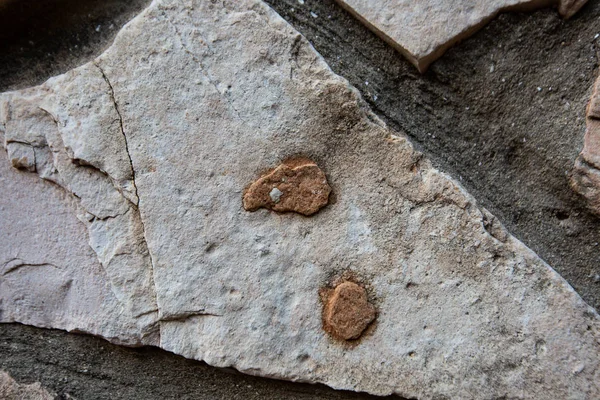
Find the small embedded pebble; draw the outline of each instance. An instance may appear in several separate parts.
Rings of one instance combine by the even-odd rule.
[[[271,199],[274,203],[279,203],[280,199],[283,194],[277,187],[273,188],[269,194],[269,195]]]

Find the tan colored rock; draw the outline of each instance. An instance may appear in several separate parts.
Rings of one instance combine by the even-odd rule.
[[[596,169],[600,169],[600,120],[588,117],[586,124],[586,132],[584,138],[584,146],[581,152],[581,157],[588,163]]]
[[[573,16],[582,7],[586,4],[588,0],[558,0],[558,9],[560,14],[565,18],[569,18]]]
[[[570,181],[572,188],[586,199],[589,209],[594,213],[600,216],[600,77],[595,81],[594,90],[587,107],[586,124],[586,130],[584,138],[584,146],[575,163],[571,176]]]
[[[584,197],[586,199],[589,209],[596,214],[600,215],[600,170],[585,162],[582,156],[579,156],[576,161],[571,177],[571,184],[574,190]]]
[[[406,57],[420,72],[424,72],[430,64],[438,58],[450,47],[479,30],[499,13],[505,11],[526,10],[557,5],[561,15],[568,18],[575,14],[588,0],[423,0],[419,1],[407,0],[337,0],[342,6]]]
[[[286,212],[293,211],[308,216],[312,215],[327,204],[331,190],[324,173],[315,163],[307,159],[293,159],[285,162],[266,175],[260,178],[249,187],[244,194],[243,199],[244,208],[249,211],[254,211],[263,207],[279,212]]]
[[[600,119],[600,76],[594,84],[593,92],[587,107],[586,112],[586,116],[589,118]]]
[[[0,370],[0,399],[7,400],[53,400],[57,397],[41,386],[41,383],[37,382],[30,384],[18,384],[8,373]]]
[[[376,319],[376,308],[368,301],[366,289],[352,281],[346,281],[339,284],[333,289],[326,290],[324,294],[324,300],[323,317],[324,329],[334,337],[345,340],[349,340],[358,339],[369,325]]]

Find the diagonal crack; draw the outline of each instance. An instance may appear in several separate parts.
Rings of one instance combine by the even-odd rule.
[[[9,267],[4,271],[0,274],[3,276],[16,271],[22,268],[29,267],[36,267],[49,266],[57,269],[61,268],[51,263],[31,263],[19,262]],[[12,259],[5,263],[5,267],[7,266],[14,261],[21,261],[23,260],[16,259]]]
[[[201,309],[202,310],[182,312],[170,315],[160,317],[160,322],[184,322],[188,319],[196,317],[209,316],[220,317],[224,315],[218,314]]]
[[[114,89],[108,77],[105,72],[99,64],[95,63],[93,64],[97,67],[108,86],[115,110],[119,118],[119,124],[125,143],[125,148],[129,161],[132,173],[132,181],[138,203],[133,206],[138,215],[142,231],[142,239],[149,256],[151,265],[151,277],[154,290],[154,299],[159,311],[157,291],[155,276],[155,261],[147,241],[147,234],[145,226],[139,207],[139,199],[140,199],[136,182],[136,173],[130,152],[128,140],[124,130],[123,116],[122,115],[116,98]],[[160,338],[160,328],[158,333]]]
[[[120,109],[116,100],[115,95],[114,89],[103,69],[97,63],[93,63],[99,70],[103,78],[109,87],[110,95],[112,101],[116,112],[118,116],[119,126],[124,139],[125,144],[125,148],[128,158],[132,175],[132,179],[136,197],[137,200],[135,205],[139,207],[139,199],[138,192],[135,179],[136,181],[135,171],[129,149],[129,145],[127,137],[124,131],[123,118]]]

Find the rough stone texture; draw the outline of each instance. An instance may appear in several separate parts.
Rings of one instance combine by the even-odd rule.
[[[36,175],[13,169],[14,191],[22,196],[51,187],[90,216],[79,219],[79,244],[86,233],[104,277],[97,278],[114,293],[125,326],[139,327],[138,337],[114,321],[93,331],[117,342],[154,343],[171,352],[257,375],[324,383],[333,387],[423,398],[446,397],[467,398],[505,397],[544,398],[549,393],[558,398],[593,398],[599,396],[599,317],[566,282],[521,243],[509,235],[456,182],[434,168],[401,136],[395,135],[365,107],[356,91],[333,73],[304,39],[261,2],[246,0],[214,5],[209,2],[156,1],[118,35],[114,45],[97,60],[34,89],[4,95],[4,142],[28,144],[35,149],[39,189],[29,183]],[[337,201],[310,218],[294,215],[244,211],[240,199],[244,187],[266,168],[296,154],[307,154],[326,172]],[[352,350],[335,342],[322,330],[318,291],[330,278],[351,267],[371,284],[379,315],[376,329]],[[40,326],[56,306],[40,311],[2,289],[2,321],[21,321]],[[127,160],[115,148],[106,165],[74,155],[105,151],[102,140],[119,140]],[[72,316],[75,329],[60,320],[50,322],[57,328],[88,330],[98,316],[86,312]],[[63,256],[55,264],[77,277],[91,269],[91,260],[76,267]],[[31,212],[23,203],[10,200],[10,191],[1,193],[11,216]],[[54,273],[36,274],[36,268],[19,268],[7,275],[30,270],[29,285],[46,281]],[[9,260],[20,241],[9,238],[0,257]],[[90,298],[73,292],[73,301],[85,308]],[[56,213],[39,217],[56,225]],[[101,329],[121,330],[119,335],[106,335]],[[49,246],[50,239],[38,238],[39,246]],[[93,301],[111,312],[117,307]],[[98,104],[87,101],[97,90]],[[34,253],[18,250],[21,259]],[[86,130],[108,138],[98,140]],[[157,325],[160,337],[150,334]],[[97,122],[107,129],[95,130]]]
[[[0,398],[7,400],[54,400],[55,396],[42,387],[40,383],[38,382],[30,384],[19,384],[6,372],[0,370]]]
[[[561,274],[590,305],[600,309],[600,233],[598,219],[588,209],[583,198],[571,189],[568,174],[582,148],[585,129],[585,113],[598,66],[597,49],[600,26],[600,2],[588,2],[575,19],[565,20],[554,10],[548,8],[529,13],[502,13],[479,32],[451,49],[424,74],[420,74],[407,60],[332,0],[308,1],[301,5],[295,0],[266,0],[269,4],[308,39],[336,73],[342,75],[358,88],[374,111],[394,130],[405,133],[414,145],[428,156],[435,166],[457,178],[482,206],[493,212],[509,230]]]
[[[586,129],[583,148],[575,163],[571,176],[571,184],[574,190],[583,196],[586,200],[591,211],[600,216],[600,77],[595,84],[594,90],[587,108]]]
[[[428,0],[415,2],[410,0],[385,0],[381,1],[361,0],[335,0],[405,56],[420,72],[424,72],[430,64],[442,55],[448,48],[477,31],[499,13],[505,11],[528,10],[556,5],[561,15],[568,18],[575,14],[588,0],[467,0]]]
[[[249,187],[244,194],[243,201],[244,208],[249,211],[255,211],[262,207],[281,212],[293,211],[308,216],[312,215],[327,204],[331,190],[324,173],[314,162],[304,159],[293,159],[287,161],[253,183]]]
[[[339,283],[334,289],[326,290],[322,292],[322,299],[324,303],[323,315],[324,329],[335,337],[345,340],[349,340],[358,339],[368,326],[376,318],[376,311],[374,306],[369,303],[366,290],[356,283],[349,281]]]

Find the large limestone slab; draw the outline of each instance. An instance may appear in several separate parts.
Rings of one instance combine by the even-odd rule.
[[[422,72],[449,48],[458,42],[476,32],[499,13],[505,11],[522,11],[551,6],[557,6],[561,15],[568,18],[575,14],[588,0],[423,0],[418,1],[406,0],[337,0],[341,5],[401,53]]]
[[[33,206],[38,214],[26,226],[59,226],[55,241],[78,243],[79,249],[52,249],[52,237],[40,241],[40,255],[32,243],[25,254],[38,257],[31,264],[51,263],[60,266],[22,281],[12,271],[14,284],[45,286],[61,270],[82,281],[95,262],[98,284],[111,290],[92,297],[76,296],[78,307],[98,307],[93,312],[68,313],[53,291],[39,292],[39,297],[51,305],[43,309],[22,302],[15,292],[0,291],[3,320],[89,331],[115,341],[154,344],[184,356],[262,376],[321,383],[337,388],[422,398],[597,398],[600,394],[600,318],[557,273],[511,235],[451,178],[435,169],[401,134],[392,132],[366,108],[357,91],[331,70],[302,36],[259,0],[240,0],[223,2],[155,0],[148,9],[126,26],[109,49],[98,59],[36,88],[4,94],[1,124],[7,154],[1,176],[24,199],[33,189],[63,194],[64,199],[46,200],[41,196],[18,202],[3,190],[0,230],[11,233]],[[325,174],[332,191],[328,205],[310,217],[294,213],[279,214],[267,209],[244,210],[244,191],[268,171],[293,158],[311,159]],[[376,309],[376,319],[355,342],[342,340],[362,333],[342,326],[353,316],[333,315],[340,301],[365,311],[360,319],[367,325]],[[13,258],[23,238],[2,235],[1,264]],[[339,299],[342,281],[353,281],[354,298]],[[112,312],[123,319],[99,324],[97,318]],[[70,325],[51,319],[67,313]],[[286,192],[284,185],[272,200],[279,202]],[[323,293],[332,293],[323,312]],[[85,264],[70,259],[85,253]],[[111,302],[96,297],[113,295]]]

